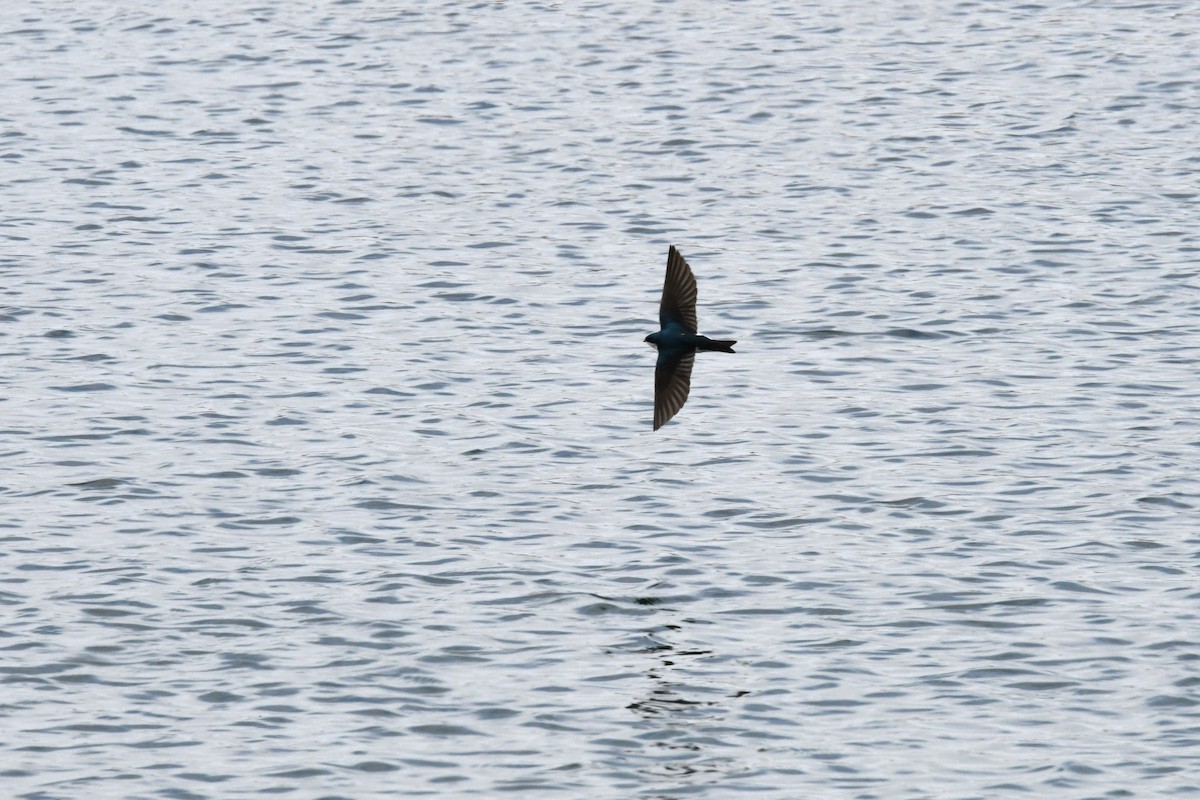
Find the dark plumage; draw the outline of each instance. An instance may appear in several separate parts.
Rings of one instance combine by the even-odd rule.
[[[653,427],[656,431],[674,416],[683,406],[689,395],[691,374],[696,350],[704,350],[734,353],[732,347],[737,340],[714,340],[698,334],[696,313],[697,287],[695,278],[688,264],[675,247],[670,246],[660,310],[660,331],[646,336],[645,341],[655,346],[658,352],[655,376],[655,403]]]

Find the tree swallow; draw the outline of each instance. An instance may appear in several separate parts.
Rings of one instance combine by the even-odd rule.
[[[656,347],[658,352],[655,376],[655,399],[653,429],[657,430],[674,416],[684,405],[689,395],[691,374],[696,350],[720,351],[732,353],[737,340],[714,340],[698,334],[696,313],[697,291],[696,279],[687,263],[672,244],[669,249],[664,285],[660,308],[660,331],[646,336],[644,341]]]

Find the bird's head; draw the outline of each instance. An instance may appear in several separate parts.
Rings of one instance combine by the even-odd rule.
[[[644,342],[649,344],[657,348],[657,343],[658,333],[653,333],[655,334],[650,334],[645,337]]]

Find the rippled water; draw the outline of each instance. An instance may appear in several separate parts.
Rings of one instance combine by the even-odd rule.
[[[11,798],[479,797],[718,798],[1162,797],[1200,795],[1200,541],[1195,463],[1200,437],[1197,117],[1200,65],[1194,8],[1184,3],[939,4],[801,3],[304,3],[250,6],[169,0],[149,6],[28,0],[1,8],[0,449],[0,682],[0,776]],[[650,433],[654,330],[667,244],[678,244],[699,277],[701,330],[740,341],[737,355],[700,355],[688,406],[662,431]]]

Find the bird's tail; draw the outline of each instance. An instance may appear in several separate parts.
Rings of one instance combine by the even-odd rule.
[[[699,349],[732,353],[735,352],[732,346],[737,343],[736,340],[718,340],[708,339]]]

